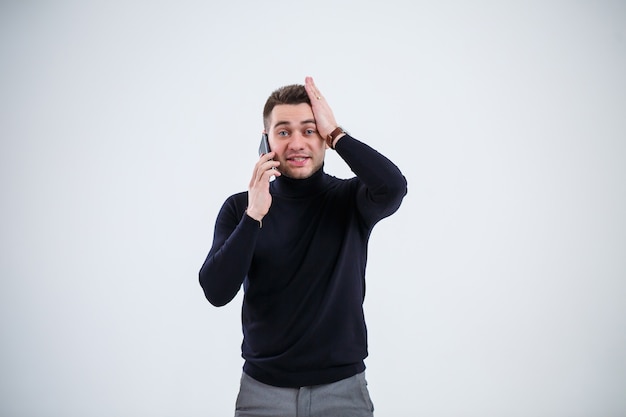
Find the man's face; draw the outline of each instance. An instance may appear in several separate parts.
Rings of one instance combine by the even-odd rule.
[[[274,107],[270,115],[268,136],[271,150],[276,152],[275,159],[281,163],[278,169],[282,174],[295,179],[302,179],[307,178],[320,169],[323,163],[326,149],[324,141],[317,132],[316,125],[311,106],[306,103],[294,105],[278,105]]]

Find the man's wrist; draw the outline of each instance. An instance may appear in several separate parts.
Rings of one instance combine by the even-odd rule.
[[[332,148],[335,149],[337,142],[343,137],[347,135],[347,133],[346,132],[342,132],[344,133],[339,134],[334,140],[332,144]]]
[[[347,134],[347,132],[340,126],[336,127],[332,132],[327,135],[326,140],[326,144],[332,149],[334,149],[336,144],[339,139]]]
[[[262,228],[262,220],[263,216],[259,216],[257,219],[257,216],[251,214],[248,209],[246,209],[245,214],[250,218],[253,220],[257,221],[259,224],[259,228]]]

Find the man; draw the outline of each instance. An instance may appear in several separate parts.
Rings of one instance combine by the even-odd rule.
[[[267,100],[263,113],[264,125],[271,151],[261,156],[256,165],[247,191],[229,197],[218,214],[212,247],[200,271],[200,283],[208,300],[215,306],[222,306],[233,299],[243,283],[244,293],[242,313],[243,334],[242,355],[245,360],[235,416],[300,416],[373,416],[373,409],[364,378],[367,338],[363,307],[368,239],[374,225],[397,210],[407,190],[405,178],[393,163],[373,149],[350,136],[339,127],[331,109],[311,78],[307,77],[304,85],[285,86],[275,91]],[[326,174],[323,169],[326,148],[334,149],[357,175],[344,181]]]

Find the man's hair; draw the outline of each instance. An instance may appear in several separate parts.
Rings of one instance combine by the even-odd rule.
[[[274,91],[268,98],[265,104],[263,112],[263,121],[265,129],[269,134],[269,120],[271,112],[276,105],[282,105],[284,104],[295,105],[303,103],[311,104],[310,100],[306,91],[304,85],[295,84],[281,87]]]

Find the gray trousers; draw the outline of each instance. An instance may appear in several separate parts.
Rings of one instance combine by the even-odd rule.
[[[243,373],[238,397],[236,403],[235,417],[373,417],[373,405],[370,398],[364,373],[330,384],[298,388],[281,388],[264,384]]]

